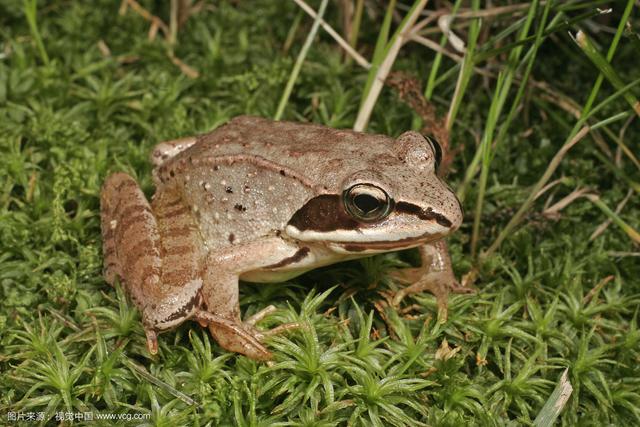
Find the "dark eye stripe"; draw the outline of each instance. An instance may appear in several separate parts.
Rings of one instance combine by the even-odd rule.
[[[396,212],[401,213],[408,214],[416,216],[420,219],[425,220],[434,220],[439,224],[445,227],[451,227],[452,222],[443,215],[433,211],[431,208],[423,209],[418,206],[411,203],[405,202],[398,202],[395,207]]]
[[[327,232],[339,229],[349,230],[354,229],[359,229],[361,225],[345,211],[343,206],[342,197],[338,195],[320,195],[310,200],[295,213],[289,222],[290,225],[301,231],[310,231]]]

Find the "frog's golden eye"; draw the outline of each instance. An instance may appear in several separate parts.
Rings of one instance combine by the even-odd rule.
[[[434,153],[435,159],[435,168],[437,169],[439,166],[442,159],[442,149],[439,143],[436,138],[430,135],[424,135],[425,139],[429,142],[432,147]]]
[[[343,196],[344,205],[346,210],[351,216],[360,221],[369,222],[377,221],[382,219],[389,215],[392,210],[393,201],[383,189],[371,184],[357,184],[344,191]]]

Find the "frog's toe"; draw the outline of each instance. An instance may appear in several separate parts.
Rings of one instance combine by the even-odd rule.
[[[253,331],[253,335],[257,337],[261,341],[266,337],[277,335],[290,330],[299,328],[300,324],[296,322],[287,323],[268,330],[258,330],[255,325],[269,315],[278,310],[275,306],[270,305],[254,314],[244,321],[245,329]]]
[[[262,320],[267,316],[278,310],[277,309],[276,306],[270,305],[265,308],[254,314],[243,322],[247,325],[255,326],[254,325]]]
[[[245,355],[250,358],[262,361],[271,360],[272,354],[261,342],[264,336],[261,332],[251,329],[247,329],[241,324],[210,324],[209,328],[212,334],[221,346],[227,350]]]
[[[235,321],[201,310],[194,314],[193,319],[197,321],[201,324],[207,325],[212,335],[220,345],[222,347],[229,351],[240,353],[256,360],[268,360],[272,358],[272,354],[267,349],[261,342],[265,335],[256,329],[251,325],[247,325],[241,322]]]
[[[411,294],[420,293],[427,291],[433,294],[436,298],[438,309],[438,317],[440,321],[446,321],[448,313],[447,309],[450,286],[443,275],[436,273],[425,273],[425,270],[420,268],[406,268],[408,269],[399,270],[392,273],[391,277],[403,283],[412,283],[393,294],[390,301],[392,306],[398,308],[403,299]]]
[[[420,267],[415,268],[407,268],[397,269],[389,272],[388,276],[397,281],[404,284],[409,284],[417,282],[422,279],[425,274],[425,269]]]
[[[460,284],[457,280],[449,284],[449,288],[453,293],[462,294],[467,294],[476,293],[477,289],[471,286],[465,286],[464,284]]]
[[[158,347],[157,332],[153,329],[148,328],[150,329],[145,329],[146,340],[147,348],[150,354],[155,356],[158,352]]]
[[[293,322],[289,323],[283,324],[269,330],[263,331],[260,333],[265,337],[272,336],[280,334],[290,330],[297,329],[301,327],[302,326],[298,323],[297,322]]]
[[[269,306],[252,316],[245,322],[236,321],[201,310],[197,311],[192,318],[202,325],[208,327],[212,335],[221,346],[227,350],[243,354],[253,359],[265,361],[272,358],[272,353],[263,345],[262,341],[267,337],[300,327],[299,323],[289,323],[281,325],[272,329],[263,331],[256,328],[255,323],[261,320],[269,314],[276,310],[274,306]]]

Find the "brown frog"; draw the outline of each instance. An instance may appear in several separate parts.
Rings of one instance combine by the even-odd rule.
[[[462,209],[453,192],[434,174],[439,150],[436,142],[415,132],[405,132],[397,138],[329,128],[320,125],[270,121],[264,118],[241,116],[208,134],[160,143],[152,152],[156,190],[150,204],[134,179],[125,173],[114,173],[105,181],[101,195],[101,216],[106,281],[113,285],[118,278],[141,312],[149,351],[157,353],[157,334],[192,318],[207,328],[223,348],[264,361],[272,356],[262,343],[264,336],[296,326],[284,325],[263,333],[254,324],[275,309],[271,306],[242,322],[238,299],[239,280],[251,282],[281,282],[318,267],[375,254],[418,246],[423,266],[396,271],[394,278],[411,284],[397,293],[392,301],[397,304],[406,294],[428,290],[436,295],[440,308],[446,307],[447,288],[457,285],[443,238],[461,226]]]

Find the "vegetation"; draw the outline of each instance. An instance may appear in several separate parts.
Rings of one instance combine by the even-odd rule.
[[[149,414],[149,419],[108,421],[108,425],[380,426],[385,425],[549,425],[554,418],[535,421],[566,368],[573,391],[558,419],[562,425],[632,425],[640,423],[640,251],[640,164],[638,11],[633,1],[504,1],[484,10],[480,1],[310,1],[308,7],[324,16],[325,25],[305,12],[301,1],[243,1],[195,2],[187,15],[182,1],[71,1],[3,0],[0,5],[0,425],[107,425],[107,421],[56,421],[56,413]],[[467,209],[463,227],[449,241],[457,274],[478,293],[451,296],[447,321],[438,320],[435,299],[428,294],[409,297],[397,311],[387,306],[385,296],[399,288],[387,275],[392,269],[417,262],[414,250],[331,266],[279,285],[243,285],[241,307],[249,315],[272,303],[281,309],[264,322],[265,327],[298,320],[306,327],[269,340],[275,359],[266,365],[223,351],[201,326],[191,322],[161,336],[159,355],[149,356],[137,311],[121,292],[103,282],[98,193],[107,173],[124,170],[137,178],[149,196],[153,191],[148,154],[156,142],[211,130],[233,116],[247,114],[359,128],[392,136],[433,123],[432,109],[450,134],[448,181]],[[8,413],[45,412],[43,421],[9,420]],[[346,53],[327,30],[342,36],[358,55]],[[401,84],[379,85],[384,78]]]

